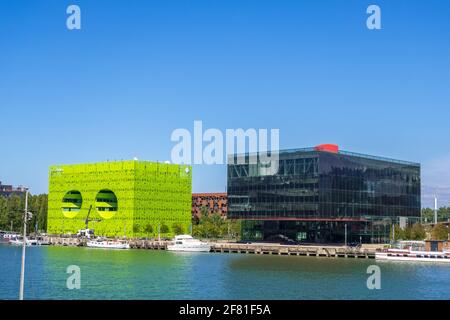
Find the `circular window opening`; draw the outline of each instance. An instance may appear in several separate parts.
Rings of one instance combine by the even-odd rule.
[[[104,189],[100,191],[99,192],[96,197],[96,208],[99,214],[102,218],[107,219],[112,218],[117,211],[118,209],[118,203],[117,198],[113,191],[105,189]]]
[[[81,208],[82,204],[82,197],[80,192],[75,190],[73,190],[66,193],[62,200],[62,207],[61,205],[62,211],[64,216],[68,218],[72,218],[76,216],[79,212]]]

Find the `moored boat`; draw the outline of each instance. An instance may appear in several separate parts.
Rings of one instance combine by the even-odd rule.
[[[13,245],[22,246],[24,242],[22,236],[17,236],[13,238],[12,237],[9,241],[9,244]],[[37,239],[33,239],[27,238],[26,241],[26,245],[29,246],[33,246],[40,245]]]
[[[16,237],[20,236],[19,234],[10,232],[1,232],[0,237],[0,243],[9,243],[11,239],[15,239]]]
[[[114,249],[130,249],[130,245],[127,241],[119,240],[111,240],[100,238],[99,238],[87,241],[86,246],[92,248]]]
[[[167,250],[170,251],[175,251],[196,252],[208,252],[211,250],[211,246],[207,243],[193,238],[192,236],[188,235],[177,235],[173,240],[174,244],[170,245],[167,246]]]
[[[441,262],[450,263],[450,250],[434,251],[425,250],[425,241],[404,241],[397,244],[397,248],[390,248],[379,251],[375,253],[375,258],[378,260],[402,261],[421,262]]]

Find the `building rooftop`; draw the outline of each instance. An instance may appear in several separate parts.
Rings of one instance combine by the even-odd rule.
[[[279,151],[285,153],[306,152],[328,152],[346,155],[363,158],[382,161],[386,161],[400,164],[416,166],[420,166],[420,163],[402,160],[395,159],[386,157],[370,155],[342,150],[336,145],[332,145],[326,144],[324,145],[319,145],[314,147],[294,149],[289,149],[281,150]]]
[[[386,157],[369,155],[365,154],[347,151],[341,150],[338,145],[332,144],[322,144],[314,147],[299,148],[289,149],[283,149],[279,150],[279,153],[287,153],[310,152],[327,152],[357,157],[374,160],[383,161],[400,164],[412,166],[420,166],[420,163],[402,160],[395,159]],[[245,153],[246,156],[250,153]]]

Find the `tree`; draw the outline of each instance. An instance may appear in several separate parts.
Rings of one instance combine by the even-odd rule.
[[[228,220],[217,213],[214,213],[210,215],[203,215],[201,216],[198,224],[194,224],[192,232],[195,237],[216,239],[219,238],[226,238],[237,239],[240,234],[241,225],[239,221],[232,220]]]
[[[423,208],[421,213],[423,222],[430,222],[434,221],[434,210],[430,208]]]
[[[229,235],[231,239],[238,239],[240,238],[241,230],[241,220],[227,220],[229,228]]]
[[[404,230],[402,230],[398,224],[395,224],[392,229],[392,227],[391,226],[390,235],[390,239],[396,241],[401,240],[405,240],[405,234]],[[394,230],[394,234],[393,232]]]
[[[141,232],[141,228],[139,224],[134,224],[133,227],[133,232],[135,235]]]
[[[202,206],[200,209],[200,213],[202,217],[208,217],[209,215],[209,210],[207,206]]]
[[[438,224],[434,226],[431,233],[432,235],[432,239],[435,240],[448,240],[449,238],[449,228],[442,224]]]
[[[184,233],[184,229],[182,225],[178,223],[174,223],[172,227],[173,230],[176,235],[182,234]]]
[[[15,194],[8,197],[4,197],[0,196],[0,230],[10,230],[12,224],[14,232],[22,231],[23,221],[23,215],[25,203],[25,194]],[[38,227],[38,231],[45,231],[47,222],[47,194],[43,194],[39,195],[29,195],[28,200],[28,210],[34,214],[28,225],[29,232],[34,232],[36,226]]]
[[[169,227],[165,224],[163,223],[160,227],[160,233],[165,234],[169,232]]]
[[[426,237],[426,233],[425,229],[422,224],[418,223],[415,223],[410,229],[409,236],[410,234],[410,240],[424,240]]]
[[[144,231],[147,235],[148,238],[149,234],[153,233],[153,228],[151,224],[147,224],[144,229]]]
[[[438,221],[448,221],[450,218],[450,207],[442,207],[438,209],[437,215]],[[424,222],[433,222],[434,220],[434,209],[430,208],[423,208],[421,214],[422,214],[422,218]]]

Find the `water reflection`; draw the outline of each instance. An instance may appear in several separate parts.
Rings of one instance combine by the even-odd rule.
[[[27,261],[25,297],[29,299],[450,299],[450,266],[437,264],[379,263],[374,260],[354,259],[228,254],[188,253],[145,250],[109,250],[86,248],[54,247],[27,248]],[[21,247],[0,246],[0,284],[0,299],[16,299],[18,295]],[[366,268],[372,264],[378,264],[381,269],[381,290],[368,290],[366,286],[367,277]],[[66,270],[69,265],[78,265],[81,269],[81,290],[69,290],[66,286],[67,275]]]

